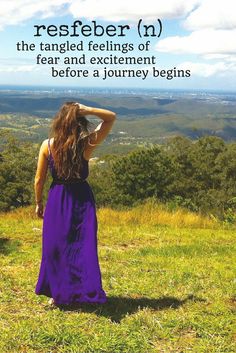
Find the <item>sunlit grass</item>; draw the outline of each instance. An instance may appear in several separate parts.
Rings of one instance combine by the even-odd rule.
[[[48,305],[48,298],[34,295],[41,257],[42,220],[35,217],[34,206],[0,214],[0,352],[75,353],[152,353],[157,352],[170,353],[174,352],[219,353],[234,352],[235,274],[233,264],[235,256],[235,229],[227,229],[215,220],[182,210],[169,211],[164,207],[151,203],[123,211],[117,211],[105,208],[98,209],[98,250],[104,288],[108,296],[108,303],[102,306],[84,306],[66,309],[52,308]]]
[[[116,225],[138,225],[136,224],[143,225],[147,224],[150,225],[165,225],[174,227],[213,228],[220,228],[220,222],[214,217],[203,215],[199,213],[189,211],[179,207],[178,209],[171,211],[165,205],[157,203],[151,200],[150,200],[140,205],[128,209],[118,210],[104,207],[98,208],[97,212],[100,222],[106,223],[109,218],[109,224],[113,226]],[[28,219],[34,217],[34,210],[31,206],[29,207],[19,208],[13,212],[4,213],[2,214],[6,219],[19,220]]]
[[[213,218],[195,213],[179,208],[178,210],[172,211],[167,210],[164,206],[151,202],[147,202],[146,204],[139,206],[133,208],[128,210],[112,210],[109,208],[103,208],[99,209],[100,221],[105,222],[108,218],[111,225],[128,224],[135,224],[164,225],[169,225],[175,227],[189,227],[212,228],[220,226],[217,221]]]

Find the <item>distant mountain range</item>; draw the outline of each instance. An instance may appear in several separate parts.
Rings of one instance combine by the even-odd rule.
[[[110,109],[117,113],[117,120],[106,142],[111,150],[116,149],[118,145],[120,149],[129,149],[133,146],[148,143],[161,143],[170,136],[177,135],[184,135],[192,139],[205,135],[214,135],[222,137],[226,141],[236,141],[236,93],[230,92],[198,92],[176,90],[170,91],[147,89],[129,89],[107,88],[99,89],[93,88],[81,89],[55,88],[5,87],[0,87],[0,128],[9,128],[19,137],[37,142],[47,137],[49,123],[62,104],[66,101],[78,101],[86,105]]]

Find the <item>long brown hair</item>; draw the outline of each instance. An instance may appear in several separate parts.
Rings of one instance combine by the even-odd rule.
[[[58,177],[66,179],[80,177],[83,154],[85,148],[89,140],[89,136],[92,132],[91,127],[94,125],[79,113],[79,103],[75,102],[65,102],[55,116],[51,124],[49,134],[49,138],[54,137],[53,150],[53,158],[56,171]]]

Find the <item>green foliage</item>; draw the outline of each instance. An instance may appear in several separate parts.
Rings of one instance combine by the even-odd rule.
[[[1,191],[0,198],[0,211],[5,211],[31,204],[32,200],[32,188],[36,165],[37,164],[36,157],[36,152],[31,143],[21,143],[14,137],[10,134],[5,133],[1,133],[1,137],[5,139],[4,149],[1,151],[0,166],[0,187]]]
[[[204,213],[213,213],[220,217],[222,217],[228,202],[236,192],[235,180],[236,170],[235,156],[236,144],[226,144],[221,138],[214,136],[204,136],[193,142],[184,137],[177,137],[167,143],[165,150],[170,154],[175,166],[174,175],[175,173],[174,181],[170,187],[173,196],[180,196],[185,200],[191,200],[190,209],[195,209]]]
[[[198,207],[195,205],[191,199],[192,198],[185,198],[179,195],[174,195],[171,199],[166,202],[166,206],[167,206],[169,210],[177,210],[179,207],[184,208],[193,212],[197,212],[198,211]]]
[[[116,157],[110,159],[109,163],[104,163],[102,167],[98,167],[99,173],[99,177],[96,181],[97,200],[103,205],[108,204],[115,207],[118,205],[134,205],[150,197],[154,197],[158,201],[164,201],[171,208],[176,208],[180,206],[190,210],[214,215],[222,219],[226,218],[232,221],[236,219],[233,215],[236,210],[236,206],[229,203],[232,197],[236,196],[236,162],[235,158],[236,144],[226,144],[221,138],[214,136],[204,136],[193,142],[189,138],[178,136],[168,140],[164,145],[159,146],[155,145],[150,148],[141,148],[131,152],[124,156]]]
[[[97,206],[102,207],[108,205],[115,205],[116,195],[116,190],[111,182],[112,178],[111,162],[118,157],[115,155],[108,155],[102,159],[102,162],[96,164],[90,167],[89,177],[88,179],[93,191]]]
[[[185,137],[177,136],[167,140],[165,144],[138,148],[125,155],[108,154],[90,166],[89,181],[93,190],[96,201],[97,207],[109,206],[118,209],[139,204],[148,198],[154,198],[157,202],[161,201],[167,204],[169,208],[185,207],[189,210],[213,215],[229,223],[234,223],[236,218],[236,202],[232,201],[236,199],[236,143],[226,144],[221,138],[214,136],[205,136],[193,141]],[[39,146],[21,142],[5,130],[1,132],[2,148],[0,154],[0,186],[2,191],[0,198],[0,211],[5,211],[26,205],[34,203],[34,178],[36,170]],[[44,201],[51,181],[51,176],[49,172],[44,189]]]
[[[235,224],[236,222],[236,197],[232,197],[234,198],[229,199],[225,208],[223,218],[225,223],[228,224]]]
[[[173,174],[171,173],[173,166],[170,158],[158,147],[155,146],[148,149],[141,148],[143,149],[132,151],[126,156],[116,159],[112,165],[113,177],[113,182],[116,189],[119,190],[123,197],[124,204],[131,203],[132,205],[135,201],[154,196],[163,199],[168,196],[168,186],[172,181]]]

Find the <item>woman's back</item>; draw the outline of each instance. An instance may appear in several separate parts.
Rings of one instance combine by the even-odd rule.
[[[48,139],[48,156],[49,168],[53,179],[62,181],[66,179],[60,178],[58,178],[55,166],[52,152],[53,146],[53,139]],[[83,153],[82,154],[82,159],[81,161],[82,163],[79,170],[80,174],[80,179],[84,180],[87,179],[87,178],[89,174],[89,161],[85,159]],[[68,182],[72,182],[78,180],[78,178],[72,178],[67,181]]]

